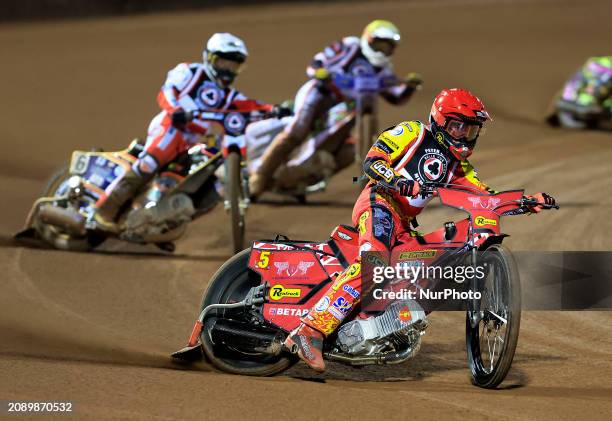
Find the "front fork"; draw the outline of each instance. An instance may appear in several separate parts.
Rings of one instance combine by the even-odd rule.
[[[470,320],[470,325],[474,328],[478,325],[482,317],[480,309],[480,299],[473,298],[467,302],[467,313]],[[478,262],[477,248],[475,241],[473,229],[473,226],[470,222],[468,229],[468,234],[470,251],[469,262],[473,269],[473,273],[477,273],[476,269]],[[478,279],[474,275],[470,281],[469,289],[472,291],[479,291]]]
[[[240,213],[243,217],[245,215],[247,210],[250,205],[249,175],[248,169],[245,157],[241,153],[240,166],[240,181],[242,194],[239,200],[239,205]],[[224,199],[224,210],[228,212],[231,210],[231,205],[229,199]],[[226,162],[224,162],[225,179],[225,183],[227,183],[228,177],[228,167]],[[224,187],[224,191],[226,191],[228,187]]]
[[[363,161],[373,142],[373,138],[377,133],[378,129],[377,112],[376,102],[369,104],[367,108],[363,97],[358,97],[355,102],[355,126],[357,133],[357,139],[355,151],[356,161],[359,162]],[[366,125],[366,114],[368,116]]]

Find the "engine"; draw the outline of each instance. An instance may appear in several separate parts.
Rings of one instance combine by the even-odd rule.
[[[176,193],[163,197],[158,203],[150,202],[142,208],[131,211],[127,216],[125,223],[125,230],[121,236],[132,239],[139,238],[145,241],[152,241],[150,237],[155,236],[159,236],[170,231],[191,220],[192,215],[195,213],[193,202],[189,196],[183,193]]]
[[[414,300],[396,302],[387,307],[383,313],[377,316],[364,319],[357,319],[345,324],[339,329],[336,344],[342,352],[357,356],[372,355],[400,348],[407,345],[413,347],[417,346],[420,342],[420,336],[424,334],[428,324],[422,307]]]

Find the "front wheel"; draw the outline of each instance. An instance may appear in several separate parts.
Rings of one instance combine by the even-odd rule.
[[[471,302],[467,313],[466,324],[466,343],[468,362],[471,371],[472,383],[477,386],[484,388],[495,388],[504,380],[511,366],[517,344],[520,326],[521,310],[521,291],[519,275],[515,260],[508,249],[500,245],[492,245],[481,253],[477,265],[486,267],[486,276],[481,280],[482,284],[478,290],[483,294],[479,302]]]
[[[245,225],[245,210],[243,207],[245,200],[242,179],[241,156],[237,151],[230,151],[226,159],[226,176],[227,184],[226,188],[227,194],[226,201],[226,205],[229,210],[231,221],[232,241],[232,245],[234,253],[240,252],[244,247]]]
[[[218,344],[213,343],[210,333],[217,319],[221,318],[239,321],[248,322],[248,314],[242,309],[227,309],[223,310],[214,310],[205,320],[200,336],[203,350],[206,356],[216,368],[229,373],[256,376],[269,376],[285,370],[293,364],[294,360],[284,355],[273,356],[251,352],[247,353]],[[231,258],[213,275],[203,296],[200,312],[208,305],[234,303],[243,300],[251,288],[260,285],[260,278],[247,268],[251,249],[246,249]]]
[[[356,162],[362,162],[370,149],[374,142],[374,138],[377,133],[377,120],[374,114],[368,113],[362,113],[358,112],[356,116],[356,123],[355,121],[357,135]]]

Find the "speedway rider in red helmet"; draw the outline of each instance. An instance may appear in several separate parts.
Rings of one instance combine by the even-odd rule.
[[[464,89],[445,89],[436,97],[431,109],[429,126],[417,121],[407,121],[383,132],[368,153],[363,166],[364,172],[371,179],[360,195],[353,209],[353,222],[358,227],[360,252],[374,251],[381,253],[387,262],[399,236],[403,233],[410,231],[410,224],[432,198],[431,194],[419,195],[423,182],[451,183],[469,186],[485,192],[494,192],[479,180],[475,170],[467,160],[473,150],[483,125],[490,117],[481,100]],[[335,331],[360,300],[361,290],[361,256],[357,258],[342,274],[337,277],[327,293],[302,320],[301,324],[289,336],[285,342],[286,347],[296,353],[312,368],[321,371],[325,368],[322,353],[323,337]],[[540,203],[553,205],[556,200],[544,193],[539,193],[534,196]],[[539,213],[541,206],[534,206],[530,211]]]
[[[216,33],[208,40],[204,50],[202,62],[180,63],[170,71],[156,99],[162,111],[151,120],[144,150],[128,172],[111,185],[105,194],[98,200],[96,213],[93,218],[98,229],[114,232],[119,230],[115,220],[119,211],[155,173],[186,151],[210,130],[212,123],[197,117],[192,118],[192,111],[247,109],[256,105],[263,105],[256,101],[247,99],[244,95],[231,86],[235,78],[239,73],[248,55],[246,45],[241,39],[230,33]],[[270,110],[274,107],[269,105]]]

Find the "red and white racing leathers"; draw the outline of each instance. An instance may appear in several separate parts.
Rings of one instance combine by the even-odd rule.
[[[364,171],[371,180],[361,193],[354,207],[352,217],[354,224],[358,227],[360,252],[380,252],[387,262],[400,236],[410,232],[410,221],[423,210],[433,196],[414,198],[399,196],[395,191],[388,188],[393,185],[396,177],[404,177],[419,183],[427,182],[450,183],[468,185],[486,192],[492,191],[478,179],[476,172],[468,160],[458,161],[443,144],[437,141],[430,131],[429,127],[418,121],[406,121],[382,133],[369,152],[364,163]],[[302,321],[306,324],[327,335],[334,331],[360,300],[361,292],[361,257],[357,257],[347,269],[337,277],[327,293]]]
[[[243,94],[230,87],[220,87],[206,72],[204,66],[200,63],[182,63],[169,71],[166,79],[157,97],[157,101],[162,111],[153,118],[149,126],[145,148],[134,168],[141,173],[151,173],[169,163],[199,140],[200,137],[210,131],[211,125],[219,123],[204,120],[197,117],[180,129],[172,125],[171,114],[182,107],[185,111],[248,110],[256,106],[262,106],[259,102],[247,99]],[[223,120],[224,129],[243,134],[247,121],[238,114],[234,114],[231,119]]]

